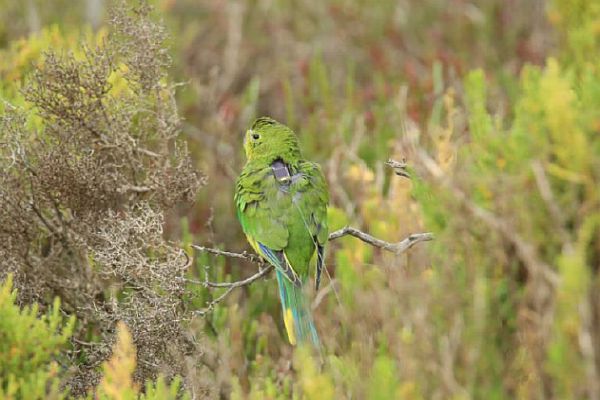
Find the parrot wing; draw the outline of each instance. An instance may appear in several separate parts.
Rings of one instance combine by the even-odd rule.
[[[259,249],[259,253],[273,265],[277,270],[281,272],[292,282],[294,286],[301,287],[302,283],[301,279],[291,266],[286,257],[284,252],[280,250],[273,250],[259,242],[258,245]]]
[[[302,183],[298,183],[297,195],[294,196],[294,201],[299,210],[302,210],[304,222],[315,245],[317,252],[316,285],[317,290],[319,288],[321,276],[324,265],[324,254],[325,246],[328,240],[327,209],[329,198],[326,181],[319,164],[311,162],[305,161],[300,163],[298,170],[305,178]]]

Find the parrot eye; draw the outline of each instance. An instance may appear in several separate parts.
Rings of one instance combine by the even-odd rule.
[[[260,137],[261,136],[257,133],[253,133],[252,136],[252,137],[254,140],[258,140]]]

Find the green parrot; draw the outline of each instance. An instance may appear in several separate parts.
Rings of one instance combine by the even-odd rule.
[[[311,260],[316,251],[316,288],[318,289],[324,264],[324,250],[328,239],[327,208],[329,197],[326,181],[319,165],[303,158],[296,135],[290,128],[268,117],[256,119],[245,135],[244,146],[247,161],[237,180],[234,199],[238,218],[249,243],[257,253],[275,267],[285,327],[291,344],[310,342],[319,348],[319,340],[311,314],[310,303],[304,294],[303,287],[308,279]]]

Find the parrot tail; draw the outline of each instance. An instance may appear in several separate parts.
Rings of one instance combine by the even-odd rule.
[[[320,349],[320,342],[314,325],[309,303],[305,297],[301,287],[296,286],[277,269],[276,274],[279,287],[279,291],[282,307],[284,321],[289,340],[292,345],[299,343],[305,343],[310,341],[316,348]]]

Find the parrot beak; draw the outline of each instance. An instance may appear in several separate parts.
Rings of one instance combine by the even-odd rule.
[[[248,137],[252,134],[252,130],[247,130],[244,135],[243,140],[243,147],[245,151],[247,157],[248,159],[250,155],[249,150],[250,150],[248,144]]]

